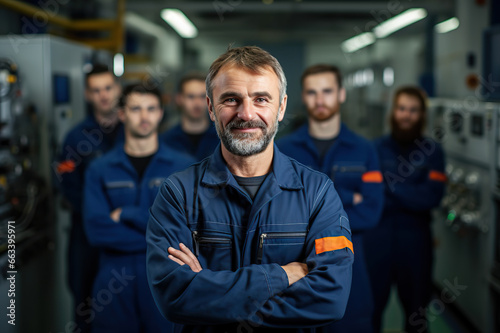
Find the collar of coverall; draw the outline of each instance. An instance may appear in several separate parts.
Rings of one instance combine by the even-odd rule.
[[[167,147],[159,140],[158,150],[154,155],[153,159],[157,159],[162,160],[173,163],[180,158],[180,154],[172,149]],[[128,163],[128,159],[126,156],[123,145],[118,145],[109,153],[112,154],[112,164],[119,164]]]
[[[303,185],[298,176],[297,173],[293,167],[289,158],[281,153],[274,143],[273,168],[272,172],[276,181],[280,188],[284,189],[297,190],[302,189]],[[202,183],[208,186],[222,186],[227,184],[231,181],[236,183],[222,156],[220,142],[214,153],[209,157],[208,166],[202,179]]]

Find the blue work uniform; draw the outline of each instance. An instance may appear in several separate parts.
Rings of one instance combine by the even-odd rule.
[[[352,132],[343,123],[335,141],[322,159],[319,154],[306,124],[293,133],[278,141],[278,145],[283,153],[314,169],[323,172],[331,178],[340,197],[351,224],[353,245],[356,250],[356,259],[353,266],[353,278],[351,292],[345,315],[343,319],[324,328],[323,332],[359,332],[368,333],[372,331],[372,320],[373,306],[371,294],[371,287],[364,257],[362,237],[365,231],[375,227],[379,220],[383,206],[383,185],[376,151],[370,142]],[[364,197],[361,203],[354,205],[353,200],[354,193],[359,193]]]
[[[271,172],[266,177],[253,200],[237,182],[226,165],[219,146],[212,155],[182,172],[170,176],[162,186],[155,202],[151,208],[147,234],[148,251],[147,258],[148,278],[157,305],[167,318],[177,323],[178,332],[256,332],[316,332],[314,327],[339,319],[343,316],[350,289],[353,255],[349,222],[330,179],[284,155],[275,146]],[[179,248],[179,243],[183,243],[195,253],[203,269],[196,274],[186,265],[181,266],[168,258],[167,247]],[[307,263],[309,274],[289,287],[287,274],[281,266],[291,262]]]
[[[201,134],[198,142],[194,142],[189,135],[182,128],[180,123],[161,135],[161,138],[164,143],[180,151],[191,154],[198,161],[212,154],[220,141],[217,134],[214,124],[211,121],[209,126],[205,132]]]
[[[90,245],[84,231],[82,215],[82,206],[84,175],[85,171],[92,160],[112,149],[116,142],[123,142],[124,138],[123,126],[120,122],[112,129],[101,128],[93,115],[88,115],[84,120],[73,128],[67,135],[63,144],[61,153],[58,160],[54,165],[56,178],[60,183],[60,188],[64,197],[71,207],[71,224],[68,253],[68,278],[70,290],[72,294],[75,308],[75,322],[82,333],[90,332],[90,323],[85,319],[86,315],[77,310],[91,296],[92,288],[98,266],[98,251]]]
[[[426,321],[419,308],[425,309],[430,300],[432,289],[432,238],[430,225],[431,217],[431,209],[438,206],[444,193],[446,181],[444,155],[440,145],[428,138],[420,138],[407,147],[400,146],[389,134],[375,141],[385,182],[385,205],[380,224],[365,237],[365,244],[367,252],[367,261],[374,293],[374,326],[376,332],[380,332],[383,312],[388,300],[392,284],[396,284],[399,296],[404,309],[406,321],[406,332],[426,332],[422,328]]]
[[[153,332],[171,332],[173,326],[162,317],[153,300],[146,276],[146,228],[149,217],[148,211],[154,200],[163,181],[172,173],[186,168],[194,162],[191,156],[177,152],[160,144],[158,151],[152,158],[140,179],[122,146],[118,146],[101,158],[92,163],[86,173],[84,204],[84,220],[86,233],[91,244],[100,250],[99,270],[94,284],[91,316],[93,321],[93,332],[101,333],[118,332],[124,333]],[[117,208],[122,208],[119,222],[112,221],[109,214]]]

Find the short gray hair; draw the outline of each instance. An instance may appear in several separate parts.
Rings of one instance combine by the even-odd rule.
[[[206,92],[211,101],[213,100],[213,81],[221,68],[227,65],[233,65],[244,68],[256,73],[260,73],[266,67],[271,67],[279,79],[280,103],[286,94],[287,83],[285,75],[281,66],[277,59],[269,53],[261,48],[256,46],[243,46],[245,47],[230,48],[223,54],[218,57],[211,65],[206,80]]]

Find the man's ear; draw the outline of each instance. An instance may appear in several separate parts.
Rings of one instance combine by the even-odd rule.
[[[85,100],[88,102],[90,102],[91,98],[89,89],[86,87],[84,92]]]
[[[115,84],[116,84],[116,88],[118,93],[118,96],[121,96],[122,92],[122,84],[121,86],[120,82],[117,81]]]
[[[181,104],[182,106],[182,97],[181,93],[177,93],[175,96],[175,101],[178,108]]]
[[[125,121],[125,113],[124,108],[120,107],[117,108],[117,114],[119,119],[123,124]]]
[[[306,103],[305,96],[306,98],[306,94],[305,90],[302,90],[301,93],[301,98],[303,105],[307,105]]]
[[[215,117],[213,109],[213,106],[209,97],[207,95],[206,98],[209,114],[210,118],[214,123],[215,121]]]
[[[340,103],[344,103],[346,99],[346,91],[344,87],[342,87],[339,91],[339,99]]]
[[[282,100],[280,104],[279,110],[278,121],[282,121],[284,117],[287,105],[287,95],[285,95]]]

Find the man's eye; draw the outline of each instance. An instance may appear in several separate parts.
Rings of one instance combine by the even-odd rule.
[[[267,102],[267,99],[265,98],[257,98],[256,100],[257,102],[262,103]]]
[[[237,102],[235,98],[228,98],[223,102],[228,103],[235,103]]]

